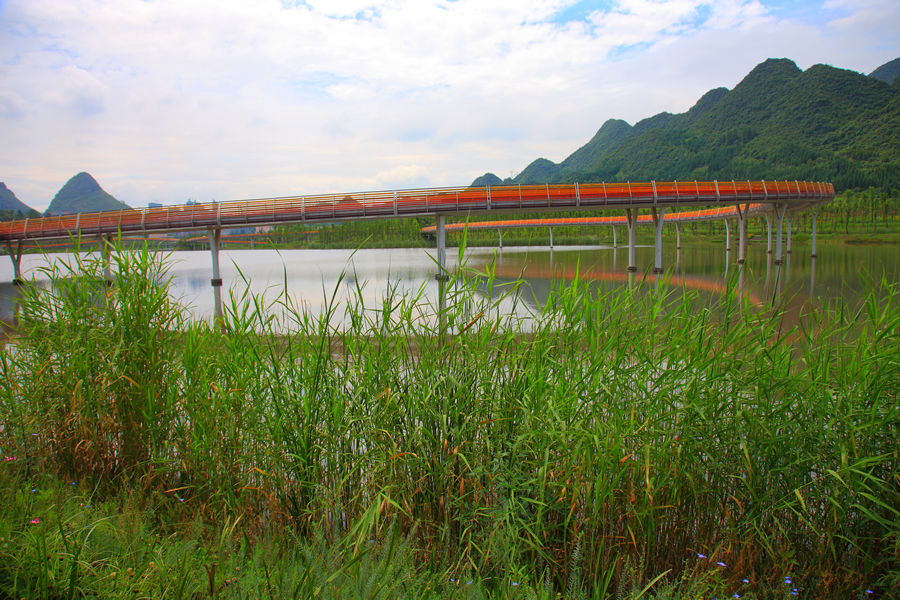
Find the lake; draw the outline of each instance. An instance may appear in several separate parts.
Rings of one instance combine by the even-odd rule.
[[[434,300],[438,296],[433,249],[415,248],[409,249],[335,250],[267,250],[225,249],[220,254],[224,293],[241,294],[246,290],[272,298],[286,288],[292,301],[318,312],[336,289],[339,300],[359,292],[367,307],[376,308],[390,285],[403,293],[422,293]],[[775,267],[763,244],[749,244],[742,284],[756,302],[767,302],[781,293],[793,311],[841,299],[856,305],[864,288],[865,277],[886,277],[890,283],[900,280],[896,245],[831,245],[819,243],[817,259],[810,259],[810,248],[797,243],[781,268]],[[492,264],[498,282],[510,282],[523,277],[523,300],[532,310],[546,300],[556,280],[570,280],[577,273],[595,282],[624,288],[628,284],[627,247],[587,246],[559,246],[553,249],[546,247],[468,248],[464,258],[465,266],[482,272]],[[713,295],[724,286],[727,276],[737,275],[736,250],[727,255],[723,247],[707,243],[685,245],[678,252],[673,245],[664,247],[663,263],[669,283]],[[173,294],[198,318],[210,318],[214,305],[211,283],[211,258],[208,251],[168,253]],[[12,284],[12,262],[5,256],[0,261],[0,320],[12,322],[20,289]],[[72,259],[70,254],[25,255],[22,260],[23,274],[43,286],[48,282],[37,270],[51,261]],[[637,249],[638,280],[645,278],[652,282],[653,247],[640,245]],[[457,249],[448,248],[448,267],[459,268]]]

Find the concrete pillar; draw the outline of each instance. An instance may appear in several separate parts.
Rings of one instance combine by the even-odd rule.
[[[654,273],[659,274],[663,273],[662,262],[662,231],[664,222],[665,208],[663,207],[660,208],[652,207],[652,215],[655,228],[655,250]]]
[[[730,243],[730,227],[728,218],[723,220],[725,226],[726,232],[726,252],[730,252],[731,248]]]
[[[629,259],[627,270],[632,273],[636,272],[635,245],[635,233],[638,216],[638,209],[626,209],[626,218],[629,235]]]
[[[21,273],[21,262],[23,241],[19,240],[16,245],[16,249],[14,251],[12,242],[7,242],[6,247],[13,265],[14,274],[13,283],[17,285],[24,283]]]
[[[617,244],[617,230],[616,226],[612,226],[613,236],[613,249],[617,249],[618,245]]]
[[[765,215],[767,227],[767,254],[772,254],[772,225],[771,221],[772,217],[771,213],[766,212]]]
[[[738,265],[743,265],[746,257],[746,238],[747,212],[749,208],[749,204],[745,204],[743,210],[742,210],[740,205],[737,206],[738,220],[739,247],[738,260],[737,259]]]
[[[681,248],[680,230],[680,226],[676,221],[675,225],[676,231],[676,250],[680,250]]]
[[[212,273],[211,284],[214,294],[214,322],[224,329],[224,315],[221,292],[222,282],[220,267],[219,257],[221,230],[217,228],[208,228],[208,236],[212,260]]]
[[[776,221],[776,244],[774,265],[778,266],[782,264],[783,251],[783,227],[784,219],[787,207],[786,203],[780,205],[776,205],[776,213],[775,217]]]
[[[548,227],[550,240],[550,247],[551,249],[554,247],[553,238],[553,229],[552,227]]]
[[[100,238],[101,252],[103,267],[103,275],[107,282],[112,281],[111,271],[110,241],[108,235],[102,235]]]
[[[436,217],[437,260],[439,271],[434,278],[438,281],[439,293],[439,300],[441,312],[441,319],[443,319],[443,310],[445,306],[445,285],[449,278],[446,271],[446,256],[445,233],[445,218],[442,214]]]
[[[499,245],[499,249],[503,250],[503,244],[502,233],[503,233],[502,229],[498,229]]]
[[[787,215],[787,241],[786,254],[790,255],[792,252],[792,226],[793,214]]]
[[[811,252],[811,258],[816,258],[816,232],[817,214],[820,207],[816,206],[812,210],[812,232],[811,245],[812,243]]]

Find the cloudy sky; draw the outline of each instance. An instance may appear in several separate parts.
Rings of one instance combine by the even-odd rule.
[[[165,204],[342,191],[465,185],[487,170],[506,177],[541,156],[558,162],[588,140],[607,118],[622,118],[631,123],[662,111],[683,112],[711,87],[733,87],[757,64],[770,57],[791,57],[803,70],[818,62],[865,73],[900,55],[900,2],[891,0],[211,0],[0,0],[0,179],[25,203],[42,211],[68,178],[88,170],[108,192],[136,208],[154,200]]]

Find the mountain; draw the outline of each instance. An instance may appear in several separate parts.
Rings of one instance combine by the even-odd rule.
[[[633,128],[620,120],[607,120],[592,139],[559,164],[539,158],[508,183],[524,183],[696,179],[807,179],[833,182],[838,189],[869,187],[900,187],[900,86],[890,85],[878,78],[818,64],[803,72],[789,59],[770,59],[755,67],[732,91],[720,87],[705,94],[688,112],[680,114],[663,113],[638,122]]]
[[[890,83],[897,80],[898,76],[900,76],[900,57],[882,65],[870,73],[868,77],[873,77],[887,83]]]
[[[18,199],[12,191],[8,189],[4,182],[0,182],[0,210],[10,211],[15,214],[18,211],[27,216],[33,210]]]
[[[68,213],[81,213],[129,209],[130,207],[104,191],[93,177],[85,172],[81,172],[70,179],[59,191],[53,199],[47,210],[47,214]]]

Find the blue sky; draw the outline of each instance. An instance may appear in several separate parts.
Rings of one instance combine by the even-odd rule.
[[[900,55],[900,9],[894,1],[854,0],[783,2],[751,0],[305,0],[299,3],[286,0],[0,0],[0,177],[25,203],[42,210],[65,181],[79,171],[90,171],[107,191],[133,206],[182,203],[189,197],[205,200],[409,187],[466,185],[487,170],[506,177],[541,156],[558,162],[587,141],[608,117],[636,121],[663,111],[684,112],[711,87],[733,87],[757,64],[770,57],[791,57],[803,70],[818,62],[866,73]]]

